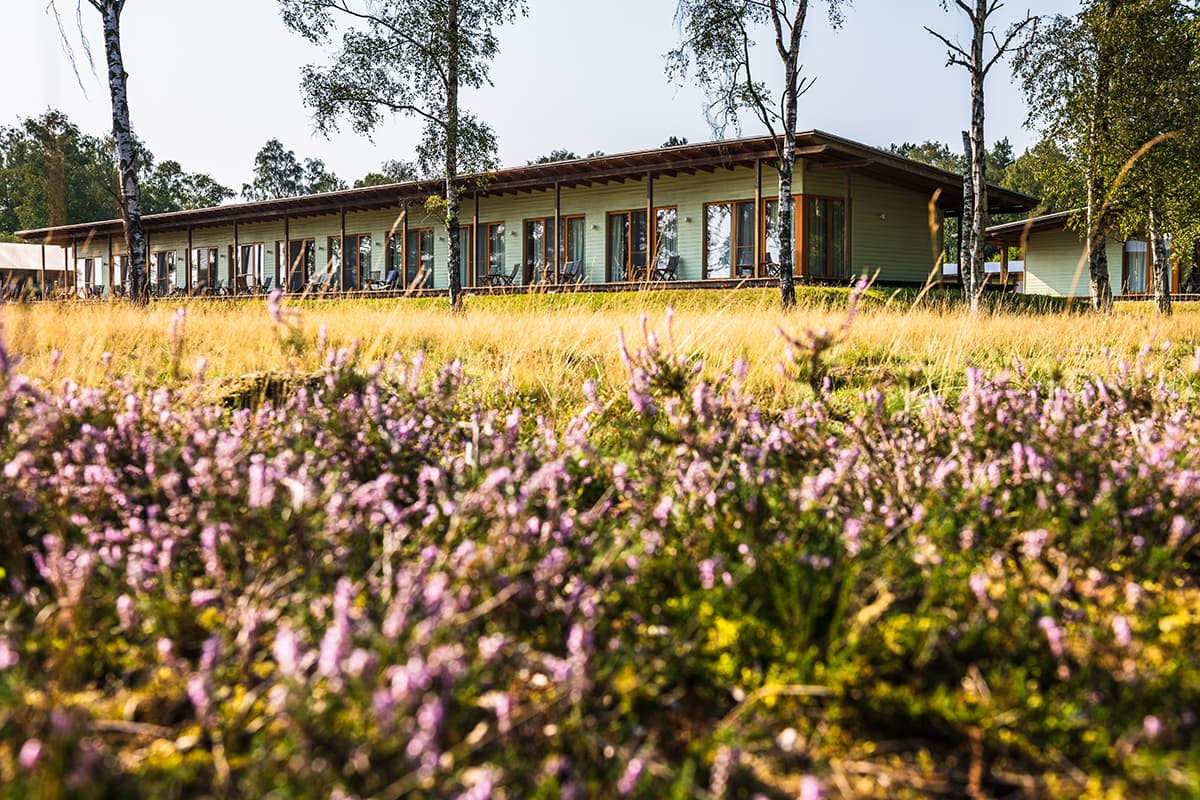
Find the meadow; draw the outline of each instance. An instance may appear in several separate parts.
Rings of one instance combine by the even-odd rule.
[[[1182,306],[1166,320],[1135,304],[1104,318],[1045,302],[1007,299],[973,318],[946,297],[869,291],[805,290],[799,310],[783,314],[768,291],[471,298],[458,316],[431,300],[162,305],[143,310],[100,304],[0,308],[0,797],[474,798],[1193,797],[1200,795],[1200,463],[1200,309]]]

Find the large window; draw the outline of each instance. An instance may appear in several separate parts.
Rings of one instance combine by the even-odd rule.
[[[710,204],[705,207],[705,278],[753,277],[755,273],[754,261],[755,215],[755,203],[750,200],[737,202]]]
[[[1132,240],[1125,243],[1123,263],[1123,294],[1144,294],[1150,291],[1153,283],[1150,273],[1150,257],[1148,243],[1142,240]]]
[[[815,277],[844,278],[846,274],[845,243],[845,231],[846,221],[844,200],[835,198],[805,197],[804,202],[805,274]]]
[[[488,274],[509,274],[505,266],[505,244],[506,228],[503,222],[480,224],[478,234],[478,241],[477,258],[479,266]]]
[[[343,258],[341,237],[330,237],[328,245],[328,279],[324,282],[327,286],[345,291],[353,291],[362,288],[364,281],[380,279],[372,270],[371,250],[372,242],[370,234],[355,234],[345,236],[345,253]]]
[[[565,231],[564,242],[565,249],[564,262],[578,262],[582,268],[586,256],[585,247],[586,234],[585,217],[581,215],[577,216],[569,216],[562,218]]]
[[[304,292],[310,277],[316,273],[316,254],[315,239],[305,239],[276,242],[276,266],[279,287],[292,292]]]
[[[174,283],[174,275],[176,267],[176,251],[159,251],[151,253],[150,260],[150,274],[151,291],[158,296],[165,296],[169,294]]]
[[[217,283],[218,249],[214,247],[192,248],[190,260],[191,270],[191,282],[194,290],[202,291],[210,291],[215,290]]]
[[[239,277],[245,279],[248,288],[252,289],[262,285],[265,278],[264,253],[264,243],[252,243],[250,244],[241,244],[239,248],[236,273]]]
[[[474,264],[472,248],[472,225],[460,225],[458,238],[459,246],[459,265],[460,285],[466,287],[475,285],[476,281],[473,265]]]
[[[546,280],[553,281],[554,275],[555,219],[551,218],[525,220],[524,275],[524,284],[540,283]]]
[[[655,249],[656,261],[664,261],[669,257],[678,255],[678,238],[677,231],[678,213],[675,207],[656,208],[656,228]]]
[[[606,275],[607,281],[625,281],[634,280],[645,276],[649,247],[646,212],[641,210],[608,213],[607,234],[608,253]]]
[[[406,288],[418,288],[432,283],[434,262],[434,236],[432,227],[420,229],[410,229],[407,233],[404,274]]]

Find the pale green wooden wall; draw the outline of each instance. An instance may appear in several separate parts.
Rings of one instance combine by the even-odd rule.
[[[878,270],[882,280],[923,282],[933,266],[939,235],[929,227],[929,197],[861,176],[848,177],[844,171],[812,171],[801,168],[795,174],[793,192],[842,197],[850,187],[851,273],[870,276]],[[755,198],[755,170],[743,167],[660,178],[654,180],[654,206],[676,208],[680,280],[700,280],[703,276],[705,204]],[[597,284],[605,280],[607,217],[610,212],[646,208],[647,191],[644,179],[561,190],[561,214],[585,216],[585,281]],[[504,270],[524,261],[524,221],[554,215],[554,192],[546,191],[479,198],[479,224],[502,222],[506,225]],[[380,211],[346,213],[346,233],[371,235],[373,272],[385,276],[388,234],[402,230],[402,210],[395,208]],[[328,238],[339,235],[338,214],[290,219],[289,239],[314,238],[318,270],[328,261]],[[284,239],[283,221],[239,225],[240,244],[264,244],[264,272],[279,284],[279,266],[275,262],[275,243]],[[419,206],[408,211],[408,228],[434,228],[434,264],[433,288],[448,286],[446,237],[440,221]],[[228,247],[233,243],[233,226],[193,229],[192,247],[218,247],[218,277],[229,283]],[[151,235],[150,252],[172,251],[176,252],[176,286],[185,285],[187,236],[183,231]],[[91,256],[104,259],[101,284],[107,277],[107,238],[77,249],[77,257]],[[771,168],[763,167],[763,197],[770,198],[778,195],[778,174]],[[470,225],[475,215],[475,198],[467,192],[462,199],[461,222]]]
[[[1027,242],[1025,258],[1025,293],[1065,297],[1077,297],[1088,296],[1090,292],[1088,266],[1084,260],[1084,243],[1076,232],[1064,229],[1031,233]],[[1114,294],[1119,294],[1122,288],[1122,270],[1123,242],[1109,238],[1106,248],[1109,265],[1109,277]]]

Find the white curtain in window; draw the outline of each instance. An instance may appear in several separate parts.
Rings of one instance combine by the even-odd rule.
[[[1128,241],[1125,246],[1126,258],[1126,272],[1127,276],[1126,291],[1132,294],[1144,293],[1148,291],[1148,246],[1146,241]]]

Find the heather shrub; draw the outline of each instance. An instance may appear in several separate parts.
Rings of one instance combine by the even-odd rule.
[[[461,364],[430,367],[412,353],[367,366],[350,350],[304,341],[274,308],[296,348],[324,347],[325,369],[263,396],[223,402],[202,377],[141,391],[120,377],[97,387],[32,385],[0,347],[0,530],[6,555],[0,585],[0,785],[7,796],[490,797],[762,797],[971,795],[1188,797],[1199,793],[1196,522],[1200,517],[1195,371],[1182,357],[1176,374],[1151,374],[1135,361],[1075,386],[971,369],[953,396],[914,382],[849,400],[834,384],[845,331],[788,332],[797,403],[769,412],[745,389],[746,367],[715,375],[676,350],[669,330],[644,329],[619,342],[626,374],[613,395],[590,383],[573,419],[556,425],[519,397],[481,398],[467,391]]]

